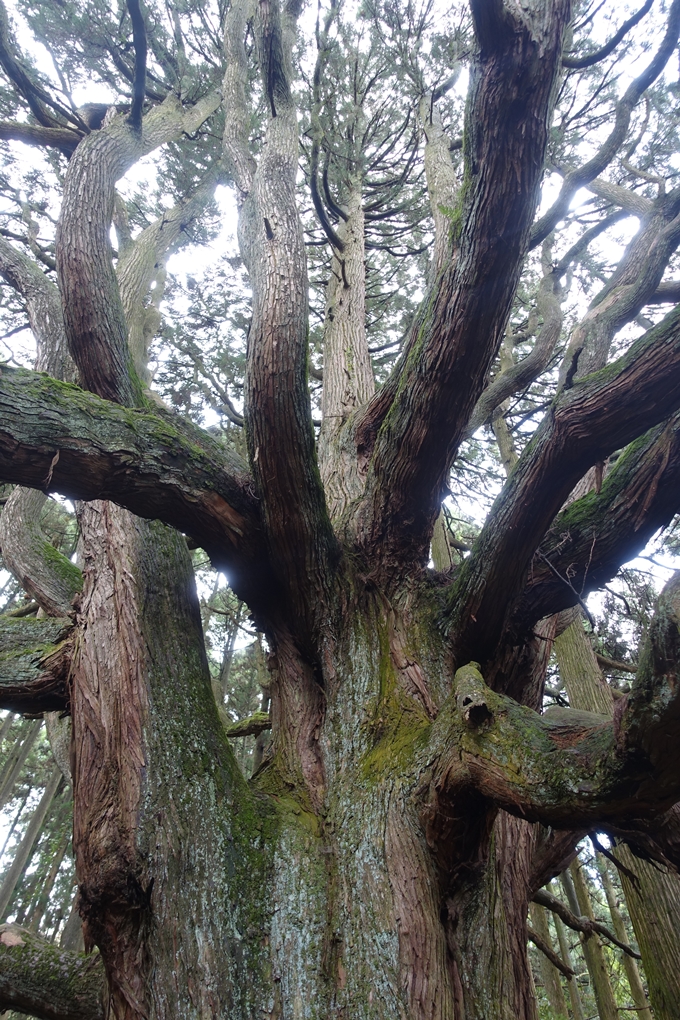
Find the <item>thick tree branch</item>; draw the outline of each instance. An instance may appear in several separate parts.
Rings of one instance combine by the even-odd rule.
[[[581,69],[592,66],[596,63],[606,58],[618,45],[633,27],[635,27],[650,10],[654,0],[646,0],[645,4],[634,15],[627,19],[613,37],[603,47],[584,57],[570,57],[567,53],[562,60],[563,66],[572,69]]]
[[[474,791],[489,802],[519,817],[563,829],[600,826],[605,828],[659,815],[680,797],[680,764],[671,744],[680,738],[680,714],[677,710],[677,695],[668,705],[664,701],[664,682],[657,676],[649,708],[656,714],[653,723],[638,706],[636,691],[644,698],[644,686],[635,684],[620,728],[604,716],[564,709],[542,716],[487,687],[475,662],[457,670],[452,693],[432,727],[430,746],[433,756],[428,779],[423,789],[423,814],[430,818],[452,800]],[[658,753],[640,753],[665,726],[664,742]]]
[[[73,650],[69,635],[73,625],[72,620],[63,618],[27,619],[14,619],[0,616],[0,708],[23,713],[33,714],[67,709],[69,700],[68,681]]]
[[[538,619],[577,604],[578,596],[582,597],[611,580],[621,565],[635,556],[646,544],[655,532],[667,525],[680,510],[680,415],[676,414],[670,421],[651,430],[629,446],[606,475],[600,492],[592,491],[570,505],[556,517],[540,546],[540,555],[534,557],[527,584],[514,609],[508,630],[512,640],[525,633]]]
[[[540,244],[567,212],[571,201],[578,188],[586,185],[602,173],[619,151],[628,131],[632,112],[640,98],[661,73],[675,49],[680,31],[680,0],[673,0],[669,13],[665,35],[654,57],[647,67],[629,86],[616,107],[614,127],[595,155],[581,167],[573,170],[567,174],[558,197],[552,207],[536,222],[531,232],[531,248]]]
[[[0,377],[0,474],[5,480],[82,499],[111,499],[141,516],[160,519],[192,535],[229,572],[236,588],[251,596],[267,576],[258,502],[251,493],[252,482],[242,462],[208,435],[167,412],[125,409],[79,389],[26,370],[4,368]]]
[[[631,946],[618,940],[614,934],[604,925],[597,921],[584,917],[578,917],[556,897],[550,894],[545,889],[541,889],[533,895],[533,901],[554,912],[571,929],[588,935],[595,933],[600,934],[628,955],[636,959],[641,959],[640,954],[633,950]]]
[[[17,1010],[42,1020],[104,1020],[105,977],[99,953],[87,955],[68,951],[15,924],[0,925],[0,1008]]]
[[[463,190],[458,254],[431,290],[419,314],[395,378],[368,409],[357,431],[358,443],[369,457],[375,431],[379,428],[368,473],[366,497],[356,516],[364,552],[374,563],[377,556],[394,577],[394,565],[425,561],[450,466],[501,340],[509,314],[537,200],[555,78],[569,6],[561,2],[532,8],[531,17],[512,8],[516,21],[511,30],[500,30],[510,15],[510,6],[478,4],[478,16],[487,26],[479,29],[487,40],[473,70],[466,129],[466,185]]]
[[[620,360],[561,391],[495,503],[483,529],[463,567],[451,599],[451,633],[456,635],[456,661],[465,661],[473,650],[479,659],[488,661],[494,654],[515,592],[520,593],[532,558],[550,524],[578,480],[588,468],[673,413],[680,403],[680,309],[675,310],[640,338]]]
[[[336,547],[317,466],[307,378],[308,344],[308,301],[305,246],[295,195],[298,166],[298,124],[289,84],[296,24],[293,16],[275,0],[259,3],[255,32],[264,90],[271,112],[257,169],[240,212],[239,229],[241,249],[253,290],[252,320],[249,334],[244,395],[244,417],[249,456],[258,496],[261,500],[270,558],[287,598],[286,612],[297,641],[312,655],[313,635],[318,635],[323,598],[331,576]]]
[[[135,53],[135,58],[133,88],[133,102],[128,122],[134,130],[141,131],[142,121],[142,113],[146,90],[147,39],[146,27],[139,0],[127,0],[127,5],[133,29],[133,41]]]
[[[32,145],[57,148],[69,154],[73,152],[81,140],[83,135],[70,128],[64,127],[53,127],[39,126],[18,122],[5,121],[0,123],[0,140],[12,140],[19,141]]]
[[[134,370],[128,344],[125,317],[112,262],[109,234],[113,213],[116,181],[144,154],[198,126],[218,105],[218,98],[207,97],[186,113],[173,97],[151,111],[144,121],[141,132],[132,128],[121,116],[106,127],[92,133],[79,145],[70,162],[64,187],[62,210],[57,235],[57,265],[69,346],[84,386],[106,398],[130,405],[143,401],[142,388]]]

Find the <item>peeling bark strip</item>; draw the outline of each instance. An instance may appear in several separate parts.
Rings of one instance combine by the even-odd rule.
[[[148,957],[144,945],[151,893],[145,862],[139,855],[137,832],[146,755],[144,734],[149,712],[146,673],[146,651],[140,628],[141,610],[133,541],[135,523],[127,511],[95,500],[80,511],[85,585],[79,617],[81,633],[73,670],[72,706],[73,730],[74,844],[87,949],[95,943],[103,953],[113,1004],[112,1016],[138,1018],[148,1015]]]

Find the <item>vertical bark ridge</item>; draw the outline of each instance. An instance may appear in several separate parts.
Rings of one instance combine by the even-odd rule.
[[[334,519],[343,513],[351,501],[361,495],[364,480],[359,477],[356,449],[351,436],[346,435],[348,418],[374,395],[375,385],[365,328],[365,280],[364,221],[360,189],[357,182],[347,203],[347,218],[338,226],[338,234],[343,243],[343,252],[334,251],[326,295],[322,405],[322,423],[319,439],[319,465],[330,517]]]
[[[190,561],[181,536],[163,525],[147,523],[108,503],[92,502],[81,510],[86,581],[81,612],[82,634],[73,676],[74,838],[81,908],[87,939],[100,947],[109,983],[108,1014],[116,1020],[141,1020],[154,1015],[196,1020],[225,1013],[245,1019],[262,1006],[256,996],[267,995],[266,981],[252,981],[262,964],[262,941],[269,925],[262,904],[267,871],[266,852],[257,849],[257,829],[266,826],[267,809],[252,806],[224,737],[211,690]],[[240,819],[231,811],[237,794],[243,814]],[[240,934],[224,938],[225,927]],[[252,912],[250,925],[241,912]]]

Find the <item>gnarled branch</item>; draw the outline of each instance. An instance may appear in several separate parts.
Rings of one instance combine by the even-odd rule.
[[[26,370],[3,368],[0,378],[0,476],[5,480],[82,499],[111,499],[141,516],[160,519],[193,536],[213,558],[228,569],[236,587],[243,591],[257,589],[268,574],[262,540],[258,502],[252,494],[252,482],[242,461],[199,429],[174,417],[170,412],[125,409],[75,387]]]

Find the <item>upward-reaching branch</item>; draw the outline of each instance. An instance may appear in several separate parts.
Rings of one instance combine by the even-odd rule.
[[[133,102],[128,122],[134,130],[141,131],[142,121],[142,112],[146,89],[146,75],[147,43],[146,28],[139,0],[126,0],[132,24],[135,55],[133,90]]]
[[[99,131],[93,132],[79,145],[70,162],[64,187],[62,209],[57,236],[57,265],[69,346],[84,386],[106,398],[130,405],[142,401],[142,388],[134,370],[129,349],[124,311],[112,262],[109,234],[113,213],[116,181],[144,154],[187,131],[195,130],[217,107],[220,98],[209,96],[200,101],[192,110],[184,111],[173,96],[151,111],[145,119],[141,131],[134,130],[121,116]]]
[[[563,33],[570,13],[568,1],[525,5],[524,13],[511,4],[473,5],[481,44],[473,69],[466,130],[465,174],[459,211],[455,214],[453,228],[461,234],[455,263],[449,263],[427,297],[415,324],[400,369],[390,409],[376,396],[382,414],[368,474],[366,496],[357,516],[365,552],[389,566],[426,561],[430,535],[437,515],[450,466],[503,334],[527,245],[538,194]],[[380,422],[369,405],[367,416],[374,431]],[[360,428],[361,442],[370,449],[371,441]]]
[[[264,0],[259,5],[255,23],[258,57],[270,115],[257,169],[248,155],[243,112],[245,81],[230,80],[231,95],[238,100],[234,110],[226,109],[225,140],[236,170],[242,198],[239,223],[240,248],[250,277],[253,293],[252,318],[248,342],[244,413],[250,460],[263,510],[271,557],[287,599],[286,614],[299,642],[303,647],[319,626],[319,595],[327,583],[334,540],[326,514],[324,496],[317,468],[307,380],[307,280],[304,244],[295,196],[298,155],[298,125],[290,88],[291,58],[297,16],[292,7],[281,10],[278,0]],[[235,12],[227,27],[228,47],[245,73],[242,51],[245,17]]]

